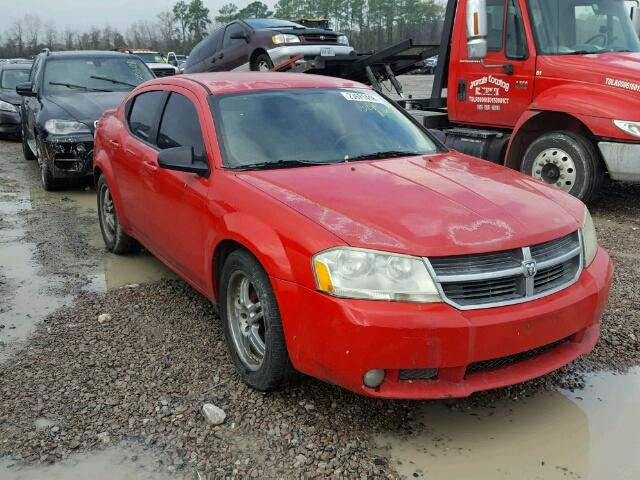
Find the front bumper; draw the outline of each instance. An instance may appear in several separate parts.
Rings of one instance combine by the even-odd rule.
[[[607,253],[600,248],[596,258],[575,284],[550,296],[523,304],[479,310],[460,311],[446,304],[417,304],[337,299],[284,280],[272,278],[281,313],[289,353],[294,366],[302,372],[361,394],[374,397],[415,399],[465,397],[474,392],[520,383],[555,370],[593,349],[599,337],[600,320],[607,303],[612,275],[612,266]],[[543,351],[536,355],[522,355],[521,360],[501,366],[467,371],[469,365],[488,360],[499,359],[530,351]],[[438,369],[437,378],[429,380],[400,380],[400,370]],[[363,375],[371,369],[384,369],[386,373],[384,382],[374,390],[363,385]],[[555,342],[560,344],[547,349],[536,350]]]
[[[640,143],[627,143],[600,141],[598,146],[608,170],[611,180],[627,181],[640,181]]]
[[[302,44],[300,45],[280,46],[268,50],[268,53],[274,65],[277,65],[284,62],[297,55],[301,55],[307,59],[309,59],[321,56],[321,49],[328,48],[333,52],[335,56],[348,55],[352,54],[354,51],[353,47],[345,45],[334,45],[330,44],[326,45],[322,44],[306,45]],[[330,56],[326,58],[331,58]]]
[[[68,137],[56,137],[50,136],[42,142],[42,152],[44,160],[48,163],[53,177],[61,179],[81,179],[92,175],[93,163],[93,137],[90,135],[83,135]]]
[[[0,134],[9,135],[17,135],[21,134],[21,118],[19,112],[12,112],[0,111]]]

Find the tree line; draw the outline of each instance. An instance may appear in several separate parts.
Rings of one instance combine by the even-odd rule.
[[[187,54],[195,44],[216,28],[235,19],[272,17],[294,20],[304,18],[326,18],[333,29],[347,34],[352,45],[359,51],[376,50],[407,38],[412,38],[419,43],[437,43],[441,34],[443,7],[439,0],[279,0],[271,11],[264,2],[254,1],[242,9],[233,3],[228,3],[212,14],[202,0],[180,0],[170,9],[157,13],[153,20],[142,20],[134,22],[124,29],[107,25],[100,27],[92,26],[84,31],[68,28],[61,29],[51,21],[44,21],[35,14],[28,14],[14,21],[0,36],[0,58],[30,57],[46,47],[55,50],[70,50],[111,49],[124,47],[137,48],[149,48],[163,52],[174,51]]]

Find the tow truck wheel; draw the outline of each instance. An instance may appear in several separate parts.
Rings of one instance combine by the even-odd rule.
[[[595,147],[589,140],[578,134],[567,131],[559,131],[545,134],[533,141],[526,151],[521,166],[522,172],[557,187],[562,190],[573,195],[586,203],[592,200],[600,189],[604,176],[601,164]]]
[[[268,54],[263,53],[256,56],[251,62],[250,67],[252,71],[268,71],[272,69],[274,65],[270,58]]]

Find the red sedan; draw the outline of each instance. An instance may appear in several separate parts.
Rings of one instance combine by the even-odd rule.
[[[136,88],[118,109],[105,112],[96,131],[94,167],[101,229],[108,251],[124,254],[142,244],[219,307],[229,351],[241,377],[254,388],[266,390],[286,384],[301,372],[366,395],[390,398],[429,398],[466,396],[475,391],[509,385],[545,374],[592,350],[598,340],[600,320],[608,299],[612,268],[608,254],[599,247],[589,211],[575,198],[512,170],[448,150],[401,109],[364,85],[333,78],[291,74],[232,73],[188,75],[153,80]]]

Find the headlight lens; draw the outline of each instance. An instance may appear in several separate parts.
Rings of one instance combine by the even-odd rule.
[[[442,301],[423,259],[416,257],[348,247],[340,247],[317,254],[313,259],[313,266],[318,290],[339,297],[361,299],[429,303]]]
[[[613,120],[613,122],[618,128],[631,135],[638,137],[640,137],[640,122],[629,121],[621,120]]]
[[[17,109],[13,104],[3,101],[0,100],[0,111],[2,111],[16,113],[19,111]]]
[[[272,37],[272,42],[277,45],[277,44],[281,44],[300,43],[300,40],[298,36],[290,34],[277,34]]]
[[[598,247],[598,243],[595,229],[591,215],[586,207],[583,222],[581,229],[584,253],[584,266],[587,267],[592,263],[596,255]]]
[[[45,122],[45,128],[48,133],[55,135],[64,135],[92,133],[88,126],[79,122],[73,121],[55,119],[51,119]]]
[[[349,41],[346,35],[339,35],[337,39],[337,43],[344,45],[349,45]]]

